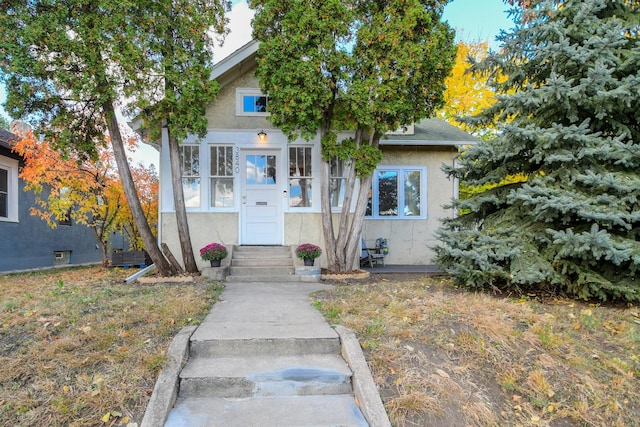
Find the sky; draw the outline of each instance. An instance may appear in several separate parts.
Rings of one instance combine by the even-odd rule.
[[[499,48],[494,39],[502,29],[506,30],[512,27],[512,22],[507,16],[508,5],[501,0],[452,0],[445,8],[443,20],[447,21],[456,31],[457,41],[488,41],[493,49]],[[222,47],[217,46],[214,52],[214,61],[219,61],[237,49],[251,40],[251,29],[250,25],[253,14],[245,0],[233,0],[232,10],[228,15],[230,22],[229,26],[231,31]],[[157,152],[146,145],[134,157],[134,161],[141,161],[145,163],[157,163]],[[8,118],[3,105],[6,99],[5,86],[0,82],[0,114]]]

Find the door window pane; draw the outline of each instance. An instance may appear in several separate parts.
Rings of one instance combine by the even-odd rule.
[[[272,185],[276,184],[277,178],[277,174],[276,155],[246,155],[246,184],[253,185]]]

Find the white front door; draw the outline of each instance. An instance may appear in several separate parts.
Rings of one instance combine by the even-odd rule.
[[[282,200],[281,195],[282,179],[279,175],[279,151],[252,150],[242,152],[242,165],[241,169],[242,191],[241,224],[241,244],[258,245],[282,245]]]

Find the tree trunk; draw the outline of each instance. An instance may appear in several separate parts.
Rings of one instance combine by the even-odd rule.
[[[323,232],[325,236],[325,246],[328,262],[328,269],[333,272],[344,272],[351,271],[359,258],[361,243],[361,237],[372,179],[372,173],[360,179],[360,185],[355,210],[351,215],[350,210],[358,175],[355,169],[355,165],[351,165],[345,186],[345,192],[338,231],[336,239],[333,229],[333,219],[331,209],[329,189],[330,177],[330,163],[322,159],[321,164],[321,196],[322,200],[321,209]],[[364,132],[359,128],[356,133],[356,144],[358,148],[362,143]],[[379,137],[371,137],[367,143],[376,147],[379,145]]]
[[[178,236],[179,238],[182,256],[186,272],[191,273],[197,273],[198,271],[192,247],[184,197],[182,182],[182,171],[180,159],[179,144],[175,137],[168,130],[169,149],[174,206],[176,216]]]
[[[102,266],[104,267],[108,267],[109,263],[108,244],[107,242],[100,240],[99,239],[99,244],[102,254]]]
[[[182,268],[177,260],[174,256],[167,244],[164,241],[161,245],[161,249],[164,255],[169,262],[173,265],[176,270],[181,271]]]
[[[130,207],[132,216],[145,246],[146,250],[154,264],[160,276],[164,277],[176,275],[176,271],[165,258],[161,251],[145,217],[133,181],[129,167],[122,138],[111,99],[107,100],[102,105],[108,130],[111,138],[111,142],[114,152],[114,156],[118,169],[126,198]]]
[[[337,249],[335,236],[333,228],[333,222],[331,206],[329,181],[330,171],[330,163],[322,158],[320,172],[321,196],[321,210],[322,226],[325,244],[325,252],[327,256],[328,264],[328,269],[331,271],[343,271],[338,269],[339,261],[336,255],[336,249]]]
[[[371,186],[373,174],[370,174],[360,179],[360,186],[356,205],[349,231],[345,233],[347,236],[347,240],[345,246],[346,265],[351,266],[355,264],[356,258],[360,259],[361,237],[369,195],[369,190]]]

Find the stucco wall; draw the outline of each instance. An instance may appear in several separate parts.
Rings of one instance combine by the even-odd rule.
[[[386,238],[389,246],[389,253],[385,261],[390,264],[407,264],[412,265],[433,264],[434,251],[430,249],[438,243],[433,233],[440,225],[439,219],[453,215],[452,210],[445,210],[442,206],[450,203],[454,190],[454,182],[446,177],[441,170],[442,164],[452,164],[456,150],[451,147],[385,147],[384,159],[380,165],[407,166],[427,166],[427,218],[394,220],[386,219],[366,219],[362,233],[368,246],[373,246],[378,237]],[[192,242],[200,267],[206,266],[199,258],[197,250],[208,243],[216,241],[228,245],[239,244],[239,213],[189,212],[189,221],[192,237]],[[284,245],[297,245],[307,241],[324,247],[320,212],[284,212]],[[177,259],[181,260],[174,213],[162,213],[162,240],[168,244]],[[326,257],[324,253],[319,260],[321,266],[327,266]],[[337,227],[338,220],[336,215],[335,223]]]
[[[454,186],[453,180],[448,179],[441,169],[442,164],[452,164],[456,150],[452,147],[385,147],[384,156],[381,165],[410,166],[427,166],[427,220],[413,219],[394,220],[376,219],[366,220],[363,230],[363,235],[368,245],[374,245],[376,239],[380,237],[386,238],[389,246],[389,254],[384,261],[390,264],[406,264],[413,265],[432,264],[435,253],[431,248],[438,243],[433,233],[440,225],[439,219],[452,216],[454,212],[443,209],[444,204],[449,204],[453,196]]]
[[[453,212],[444,210],[442,206],[449,203],[454,194],[454,182],[448,179],[441,170],[442,163],[452,164],[456,149],[450,146],[383,146],[384,156],[381,165],[404,166],[423,166],[427,168],[427,218],[394,220],[384,219],[370,219],[365,221],[363,234],[369,245],[373,245],[377,237],[384,237],[388,241],[390,252],[386,260],[390,264],[432,264],[434,254],[431,247],[437,244],[434,233],[440,224],[439,218],[451,216]],[[214,102],[206,109],[210,132],[203,140],[203,150],[207,143],[230,142],[241,148],[254,147],[256,137],[255,130],[264,129],[269,135],[266,147],[275,148],[286,147],[286,138],[263,117],[249,116],[236,116],[236,88],[260,88],[253,68],[222,89]],[[239,214],[228,212],[190,212],[189,217],[194,251],[214,240],[229,244],[237,244],[239,240]],[[319,185],[314,190],[315,197],[313,207],[306,212],[294,212],[285,208],[284,219],[284,244],[288,246],[310,241],[324,247],[319,208]],[[169,246],[177,258],[181,260],[173,212],[162,213],[162,238]],[[169,185],[163,187],[163,211],[170,211],[172,197]],[[319,264],[326,267],[326,257],[323,253]],[[202,197],[206,194],[207,183],[203,180]],[[164,183],[169,183],[168,173],[161,178]],[[168,171],[168,164],[163,163],[161,172]],[[317,146],[313,162],[319,158]],[[283,149],[282,162],[286,160],[286,153]],[[203,201],[202,210],[209,209]],[[241,209],[237,200],[235,209]],[[314,170],[320,170],[315,163]]]
[[[238,243],[238,213],[206,213],[190,212],[188,215],[188,221],[190,230],[192,245],[197,264],[199,269],[206,267],[208,263],[200,259],[199,249],[210,243],[217,242],[222,243],[226,246],[234,245]],[[161,238],[163,242],[167,244],[175,257],[181,262],[182,260],[180,245],[178,238],[177,225],[175,217],[175,213],[162,213],[161,218],[162,234]]]
[[[270,129],[272,126],[265,117],[255,116],[236,116],[236,111],[235,107],[236,101],[236,88],[259,88],[259,84],[254,75],[255,68],[220,90],[215,102],[209,105],[206,112],[206,116],[208,120],[208,127],[211,129],[217,128],[222,129]]]

